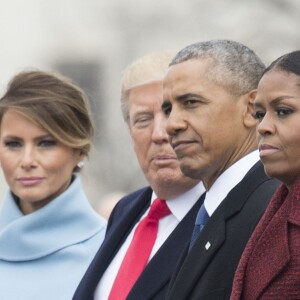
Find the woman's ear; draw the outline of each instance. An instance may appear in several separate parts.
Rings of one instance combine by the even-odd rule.
[[[85,155],[83,151],[78,149],[75,150],[76,152],[75,156],[76,154],[77,164],[76,162],[77,166],[79,164],[81,164],[81,166],[83,166],[83,162],[86,156]]]
[[[252,90],[246,94],[241,97],[244,97],[245,109],[243,114],[244,124],[247,127],[253,127],[257,125],[257,120],[253,117],[255,112],[254,109],[254,102],[257,92],[256,88],[255,90]]]

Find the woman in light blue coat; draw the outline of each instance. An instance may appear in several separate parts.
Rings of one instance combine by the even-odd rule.
[[[6,193],[0,209],[0,300],[70,300],[79,282],[103,240],[105,231],[106,223],[91,207],[83,190],[80,179],[76,174],[82,166],[82,162],[89,152],[93,135],[93,126],[87,98],[82,90],[65,78],[41,71],[30,71],[20,73],[13,78],[5,94],[0,100],[0,162],[9,189]]]

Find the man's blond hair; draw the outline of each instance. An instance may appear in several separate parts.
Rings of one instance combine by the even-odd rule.
[[[165,75],[168,68],[169,64],[176,53],[176,51],[164,51],[160,52],[157,52],[146,55],[134,61],[126,67],[122,74],[121,83],[121,106],[124,119],[128,124],[129,119],[128,100],[128,96],[131,89],[138,86],[158,81],[162,81]]]

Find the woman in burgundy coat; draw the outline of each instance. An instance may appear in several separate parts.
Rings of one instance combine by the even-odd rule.
[[[273,62],[265,71],[258,85],[258,91],[254,106],[255,116],[259,120],[258,128],[260,157],[264,165],[267,175],[279,179],[282,183],[275,193],[265,213],[250,239],[241,258],[234,280],[231,300],[278,299],[300,299],[300,50],[282,56]]]

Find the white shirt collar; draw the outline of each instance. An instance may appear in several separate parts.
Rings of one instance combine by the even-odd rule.
[[[226,197],[229,192],[239,183],[251,168],[259,159],[259,154],[257,150],[250,153],[242,158],[236,162],[226,170],[220,175],[212,186],[208,192],[207,190],[204,205],[210,217],[220,204]]]
[[[191,189],[177,197],[167,200],[167,204],[172,213],[173,216],[180,222],[185,216],[192,207],[197,201],[201,195],[205,192],[205,189],[202,182],[200,182],[195,186]],[[152,203],[157,197],[154,191],[153,190],[151,202]]]

